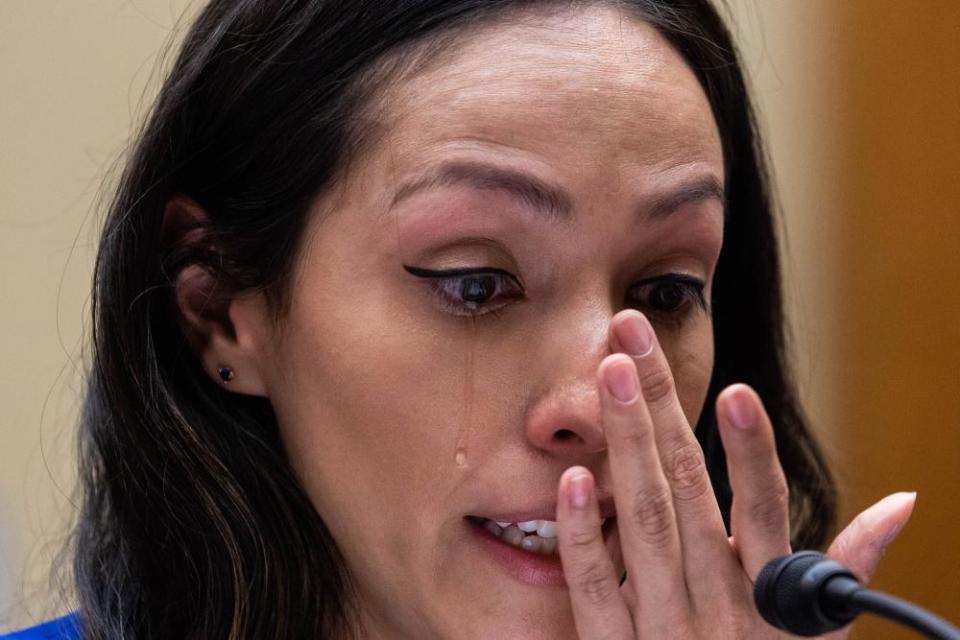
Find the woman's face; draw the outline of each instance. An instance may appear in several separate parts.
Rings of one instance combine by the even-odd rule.
[[[554,520],[558,478],[575,463],[593,470],[601,497],[609,497],[610,481],[596,385],[596,367],[610,351],[609,324],[619,310],[635,307],[649,316],[669,359],[687,418],[695,425],[703,405],[713,362],[712,319],[698,298],[710,299],[710,284],[721,245],[723,164],[719,136],[707,101],[693,74],[652,27],[612,9],[592,8],[563,14],[513,19],[474,32],[440,61],[390,87],[384,97],[386,134],[350,166],[343,180],[316,202],[292,282],[292,306],[281,330],[263,338],[263,375],[294,470],[342,551],[359,594],[363,621],[371,637],[565,638],[575,634],[559,562],[548,541],[540,553],[521,549],[487,532],[485,523]],[[609,521],[608,549],[620,566],[615,520]],[[477,273],[434,277],[428,273],[466,269]]]

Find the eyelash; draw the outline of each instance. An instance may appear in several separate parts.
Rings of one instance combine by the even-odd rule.
[[[522,287],[513,274],[500,269],[486,267],[453,269],[438,271],[417,268],[404,265],[404,269],[416,277],[432,280],[429,291],[441,304],[446,312],[462,317],[473,318],[490,314],[494,317],[500,317],[506,304],[488,308],[489,301],[498,298],[509,299],[522,299],[524,295]],[[640,281],[632,286],[631,290],[641,287],[653,286],[647,301],[641,305],[647,313],[675,323],[681,323],[695,309],[708,310],[704,294],[705,283],[695,278],[679,273],[670,273]],[[499,284],[505,281],[512,281],[515,285],[513,292],[499,296],[491,295],[484,301],[463,301],[464,286],[450,290],[449,285],[464,281],[472,277],[476,280],[480,276],[493,276],[495,291],[500,288]],[[657,291],[664,292],[666,287],[676,287],[672,291],[680,294],[681,300],[672,308],[667,310],[650,308],[649,298]]]

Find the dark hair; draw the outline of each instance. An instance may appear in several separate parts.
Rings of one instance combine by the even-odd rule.
[[[278,320],[286,309],[287,282],[311,202],[337,180],[378,130],[369,108],[385,86],[436,57],[467,31],[521,10],[564,8],[584,3],[520,0],[212,0],[193,24],[131,153],[106,219],[96,262],[93,293],[93,358],[81,422],[80,450],[84,503],[75,534],[75,570],[82,617],[88,637],[301,638],[346,635],[351,619],[350,581],[333,540],[294,476],[284,454],[269,400],[230,394],[210,380],[178,327],[172,284],[180,268],[196,263],[211,272],[222,291],[264,290]],[[832,481],[800,409],[786,360],[778,253],[766,171],[739,62],[724,22],[707,0],[597,0],[629,11],[653,25],[685,59],[706,92],[721,134],[726,166],[728,207],[724,244],[714,282],[715,371],[697,430],[727,522],[731,497],[713,409],[717,393],[730,382],[746,382],[759,391],[774,422],[780,459],[788,479],[795,547],[821,546],[834,523],[835,497]],[[161,235],[164,206],[177,193],[188,195],[205,209],[210,220],[196,230],[212,242],[165,242]]]

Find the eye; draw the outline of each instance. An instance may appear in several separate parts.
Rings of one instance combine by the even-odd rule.
[[[497,303],[497,300],[523,299],[523,289],[516,277],[504,270],[489,267],[463,268],[444,270],[428,270],[404,265],[405,270],[415,276],[432,280],[430,288],[445,310],[454,315],[473,317],[496,313],[508,303]]]
[[[639,282],[631,288],[632,299],[644,310],[668,319],[681,320],[695,309],[707,310],[707,306],[704,294],[705,283],[695,278],[682,274],[666,274]]]

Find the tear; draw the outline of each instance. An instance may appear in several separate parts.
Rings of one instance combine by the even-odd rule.
[[[472,418],[474,399],[474,385],[475,371],[474,358],[476,339],[476,318],[470,318],[470,328],[471,334],[467,339],[464,367],[463,395],[464,399],[461,423],[458,430],[454,452],[454,461],[457,466],[462,468],[467,466],[468,460],[468,444],[472,429]]]

